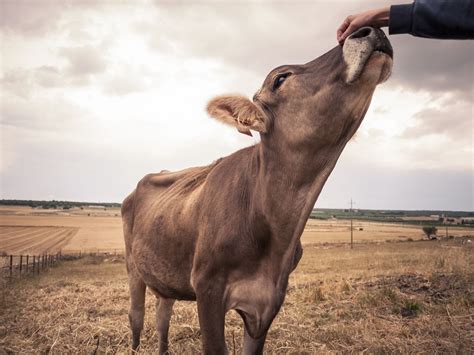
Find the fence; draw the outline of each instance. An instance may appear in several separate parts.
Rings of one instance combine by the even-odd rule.
[[[20,276],[29,274],[32,275],[36,275],[53,266],[56,265],[61,258],[61,252],[56,254],[25,255],[12,255],[2,256],[3,263],[2,270],[2,274],[12,279],[15,274]]]
[[[55,254],[23,255],[4,255],[0,256],[1,261],[0,266],[1,276],[9,278],[11,282],[15,276],[19,277],[29,275],[37,275],[56,265],[61,261],[81,258],[87,256],[114,256],[123,255],[124,251],[119,249],[107,250],[93,249],[95,250],[71,250],[63,253],[61,251]]]

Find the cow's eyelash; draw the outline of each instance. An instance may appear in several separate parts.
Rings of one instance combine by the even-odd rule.
[[[283,83],[292,73],[291,72],[287,72],[285,73],[281,73],[276,75],[273,81],[272,91],[273,90],[275,90],[279,88]]]

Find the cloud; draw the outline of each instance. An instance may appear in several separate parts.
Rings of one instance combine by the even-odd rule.
[[[83,86],[89,84],[91,78],[106,72],[107,67],[107,63],[103,53],[100,48],[91,46],[82,46],[80,47],[67,47],[59,49],[59,56],[66,59],[66,66],[62,68],[54,65],[46,64],[31,68],[17,68],[9,70],[2,70],[3,74],[0,80],[4,91],[23,98],[30,98],[34,93],[44,89],[63,88],[68,87]],[[129,90],[133,91],[137,89],[137,84],[134,84]],[[122,79],[122,86],[127,84]],[[133,78],[128,81],[133,84]],[[122,87],[121,91],[126,90]],[[121,84],[117,82],[116,85]]]
[[[26,0],[2,0],[0,3],[0,30],[10,34],[18,34],[24,37],[38,38],[58,30],[61,26],[61,22],[66,14],[84,12],[88,10],[92,10],[99,11],[108,5],[98,0],[86,0],[82,1],[70,0],[56,1],[58,0],[42,0],[38,1]],[[126,4],[126,1],[119,1],[116,4]]]
[[[136,27],[139,32],[148,37],[148,43],[154,50],[172,52],[185,56],[209,57],[234,66],[245,67],[264,75],[274,67],[284,63],[300,63],[310,61],[337,45],[334,32],[329,25],[334,19],[323,15],[327,6],[317,3],[247,3],[243,6],[237,3],[212,3],[212,5],[200,3],[174,4],[157,2],[154,21],[136,23]]]
[[[104,89],[105,93],[112,95],[116,95],[120,96],[132,93],[146,90],[147,85],[143,79],[130,74],[128,75],[118,75],[114,76],[108,80],[105,84]]]
[[[54,30],[61,16],[64,4],[59,2],[45,1],[38,2],[17,0],[0,1],[0,29],[8,33],[17,33],[27,37],[39,37],[50,31]]]
[[[4,126],[16,127],[36,131],[41,131],[64,132],[75,127],[76,129],[87,116],[86,111],[64,99],[47,97],[37,97],[26,100],[21,98],[9,97],[8,100],[3,100],[1,107],[1,119],[0,123]]]
[[[82,46],[78,47],[68,47],[59,49],[59,54],[67,59],[68,63],[67,72],[76,76],[86,76],[104,72],[106,68],[106,61],[101,50],[99,48],[91,46]]]
[[[208,118],[204,111],[206,101],[215,95],[236,91],[251,96],[271,69],[282,64],[302,63],[312,60],[337,45],[335,35],[336,28],[347,15],[388,4],[389,1],[274,2],[262,1],[155,2],[154,6],[127,2],[52,1],[2,1],[9,9],[8,18],[2,11],[0,28],[5,61],[1,68],[2,196],[40,198],[50,197],[83,200],[120,200],[133,188],[140,177],[149,172],[207,164],[213,160],[256,142]],[[395,51],[394,76],[375,92],[372,105],[355,141],[350,142],[328,183],[329,192],[321,197],[324,204],[342,208],[351,194],[360,202],[359,207],[395,207],[406,208],[411,206],[465,208],[469,201],[462,193],[469,188],[472,130],[472,96],[472,62],[469,51],[470,42],[436,41],[402,35],[390,37]],[[450,184],[456,185],[452,198],[433,194],[438,191],[450,189]],[[28,183],[32,175],[36,177],[37,187]],[[435,175],[425,167],[438,169]]]
[[[19,69],[15,69],[10,71],[4,72],[2,78],[0,79],[0,83],[4,92],[9,92],[19,97],[26,98],[30,98],[31,94],[34,89],[32,79],[28,71]]]
[[[157,1],[153,21],[141,21],[134,26],[139,32],[148,37],[148,43],[156,52],[173,52],[183,56],[197,56],[218,59],[229,65],[248,68],[260,74],[263,80],[265,74],[273,68],[282,64],[295,64],[307,62],[336,46],[335,32],[340,22],[348,15],[389,4],[389,1],[360,1],[356,3],[340,2],[299,2],[293,3],[265,2],[240,4],[227,2],[207,4],[199,3],[165,3]],[[394,73],[391,80],[387,85],[391,87],[406,87],[412,90],[430,91],[439,93],[452,92],[465,97],[473,94],[473,80],[474,46],[471,41],[449,41],[417,38],[409,35],[390,36],[395,52]]]
[[[473,130],[473,107],[471,102],[450,99],[441,101],[440,107],[423,109],[414,115],[415,125],[406,129],[401,135],[401,138],[410,139],[417,139],[432,135],[446,138],[454,142],[473,143],[473,138],[472,134]]]
[[[389,84],[393,86],[399,85],[411,89],[427,91],[439,94],[450,92],[456,93],[457,97],[466,100],[472,99],[474,87],[473,75],[474,65],[474,46],[472,41],[451,41],[416,38],[408,35],[390,36],[395,51],[394,62],[394,73]]]
[[[474,186],[472,182],[472,169],[441,169],[434,163],[421,168],[411,169],[400,169],[396,167],[379,167],[368,164],[349,161],[344,152],[336,167],[330,176],[315,206],[322,208],[348,208],[349,199],[353,198],[358,208],[384,209],[453,210],[474,211]],[[374,159],[381,159],[374,153]]]
[[[34,72],[35,82],[39,85],[45,88],[49,88],[58,87],[64,85],[64,77],[58,68],[53,66],[48,65],[44,65],[35,69]]]

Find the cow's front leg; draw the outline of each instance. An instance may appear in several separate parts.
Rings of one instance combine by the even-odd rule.
[[[227,349],[225,341],[225,335],[224,331],[225,321],[225,313],[223,285],[219,285],[219,282],[215,279],[209,279],[209,281],[199,283],[196,288],[196,297],[198,310],[199,322],[202,336],[203,348],[203,353],[209,355],[214,354],[218,355],[227,354]]]
[[[244,327],[244,339],[242,355],[250,355],[263,354],[263,350],[265,343],[267,332],[264,333],[260,338],[256,339],[252,338],[247,331],[246,327]]]

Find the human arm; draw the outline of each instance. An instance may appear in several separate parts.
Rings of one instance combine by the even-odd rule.
[[[393,5],[390,10],[389,29],[389,34],[397,34],[408,33],[420,37],[446,39],[474,39],[474,1],[470,0],[458,0],[454,1],[438,0],[416,0],[413,4]]]
[[[348,16],[337,30],[337,40],[341,43],[351,34],[360,28],[365,26],[380,27],[389,26],[389,34],[400,34],[405,33],[420,37],[447,39],[474,39],[474,0],[415,0],[412,4],[398,5],[393,5]]]

